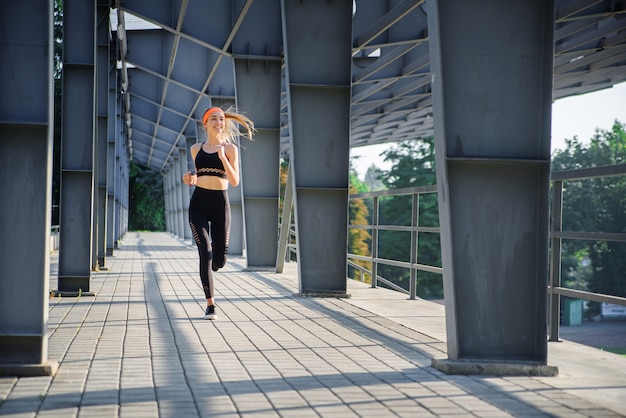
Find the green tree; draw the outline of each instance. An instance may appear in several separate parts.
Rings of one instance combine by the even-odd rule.
[[[604,232],[622,233],[626,232],[626,175],[592,179],[568,181],[564,183],[563,204],[563,231]],[[563,240],[562,282],[566,287],[585,288],[590,291],[618,296],[626,296],[626,243],[607,241],[593,241]],[[610,131],[597,130],[586,146],[576,137],[566,140],[566,149],[555,152],[552,162],[552,170],[558,171],[603,166],[626,163],[626,136],[625,125],[615,121]],[[597,313],[598,308],[597,303],[592,309],[592,313]],[[588,267],[584,262],[591,262]]]
[[[434,137],[422,139],[402,142],[395,145],[383,153],[385,161],[391,163],[391,170],[381,172],[380,179],[387,190],[432,185],[436,184],[434,149]],[[379,236],[379,256],[388,259],[407,262],[411,261],[411,232],[391,231],[380,231]],[[380,199],[380,224],[385,225],[395,225],[410,226],[412,214],[412,195]],[[418,263],[441,267],[440,238],[438,234],[428,233],[420,233],[418,237]],[[440,298],[443,294],[441,275],[424,272],[418,272],[417,295],[426,298]],[[438,216],[437,197],[435,193],[421,196],[419,204],[419,226],[439,226]],[[381,276],[408,290],[410,275],[408,270],[390,266],[381,265],[378,272]]]
[[[155,231],[165,231],[166,227],[165,216],[163,182],[162,176],[154,171],[137,164],[135,161],[131,161],[129,167],[129,188],[130,192],[129,207],[129,230],[134,231],[142,230]]]

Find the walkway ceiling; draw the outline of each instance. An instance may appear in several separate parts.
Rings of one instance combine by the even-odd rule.
[[[123,111],[133,160],[156,171],[166,171],[186,137],[196,137],[196,121],[209,105],[227,106],[235,103],[233,59],[266,60],[282,60],[282,39],[279,0],[115,0],[111,20],[117,39],[119,66],[122,70]],[[433,136],[427,16],[427,2],[412,0],[356,0],[353,24],[353,59],[351,129],[351,146],[356,147]],[[554,99],[605,89],[626,80],[626,0],[557,0],[555,25]],[[282,114],[282,150],[288,147],[287,110],[283,99]]]

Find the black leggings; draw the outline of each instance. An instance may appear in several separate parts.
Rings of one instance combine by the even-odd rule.
[[[196,187],[190,202],[189,213],[189,221],[192,233],[199,252],[199,270],[201,282],[207,299],[213,297],[214,293],[213,276],[212,271],[216,271],[225,265],[228,246],[230,227],[230,208],[227,190],[210,190]]]

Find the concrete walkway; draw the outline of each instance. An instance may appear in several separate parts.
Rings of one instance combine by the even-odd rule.
[[[285,273],[243,272],[244,260],[231,258],[227,266],[216,275],[219,321],[203,320],[204,300],[197,274],[197,253],[194,247],[166,233],[129,233],[113,257],[107,258],[108,270],[92,274],[92,296],[50,298],[49,358],[60,362],[55,377],[0,378],[0,417],[223,417],[227,416],[338,417],[436,416],[519,417],[537,416],[580,417],[626,416],[626,358],[568,341],[549,344],[549,364],[559,368],[559,377],[514,377],[448,376],[431,367],[431,358],[446,358],[443,305],[431,302],[406,300],[406,296],[349,280],[350,299],[320,299],[292,297],[298,291],[295,264],[289,264]]]

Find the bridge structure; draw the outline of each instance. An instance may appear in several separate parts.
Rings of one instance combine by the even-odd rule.
[[[59,69],[53,63],[53,10],[50,2],[32,0],[2,3],[0,42],[0,182],[3,192],[0,228],[0,354],[4,362],[50,373],[55,367],[47,352],[49,250],[53,132],[53,81],[55,70],[63,74],[59,272],[57,291],[89,293],[92,272],[105,269],[118,241],[128,230],[128,164],[131,159],[164,177],[168,231],[184,239],[191,237],[185,221],[190,190],[179,181],[191,164],[187,148],[205,137],[198,118],[208,106],[235,106],[256,121],[256,141],[240,143],[242,185],[229,191],[234,219],[230,252],[245,255],[246,270],[274,268],[279,257],[279,167],[281,156],[288,155],[298,250],[299,295],[346,297],[347,209],[350,147],[435,136],[444,284],[448,359],[437,364],[442,370],[500,364],[505,372],[524,365],[540,373],[554,373],[548,364],[546,335],[551,103],[558,98],[603,89],[626,80],[626,6],[623,1],[573,0],[386,1],[288,0],[167,0],[65,1],[63,13],[63,60]]]

